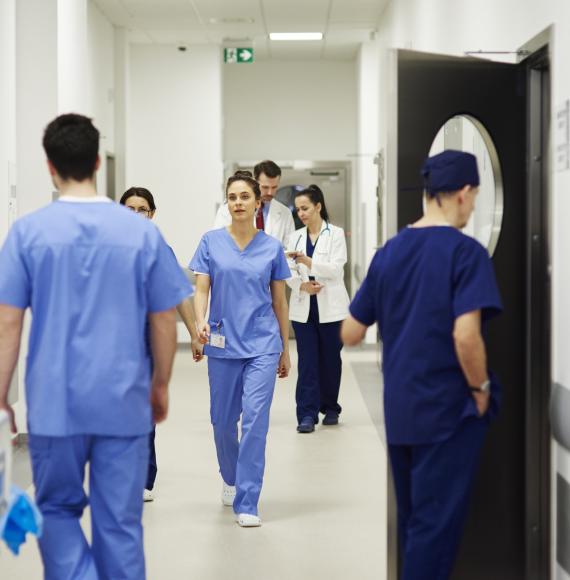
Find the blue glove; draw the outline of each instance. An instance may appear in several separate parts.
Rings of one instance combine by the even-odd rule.
[[[43,520],[42,516],[35,504],[26,493],[16,486],[12,485],[11,490],[11,494],[6,513],[0,520],[0,536],[5,542],[10,550],[18,556],[20,547],[26,540],[26,534],[29,532],[34,534],[38,537],[41,537]]]

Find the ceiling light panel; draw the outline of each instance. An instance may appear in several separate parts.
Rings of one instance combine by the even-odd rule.
[[[269,34],[272,41],[319,41],[323,39],[323,34],[319,32],[273,32]]]

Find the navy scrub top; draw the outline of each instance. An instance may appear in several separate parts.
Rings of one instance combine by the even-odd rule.
[[[383,344],[384,399],[387,436],[389,444],[406,445],[435,443],[449,438],[465,416],[477,413],[474,403],[456,354],[453,336],[455,319],[468,312],[481,310],[483,323],[499,313],[502,307],[491,259],[482,244],[451,227],[438,226],[422,228],[407,227],[376,253],[365,279],[349,309],[355,319],[366,325],[378,322]]]

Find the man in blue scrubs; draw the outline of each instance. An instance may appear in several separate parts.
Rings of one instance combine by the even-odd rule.
[[[400,542],[403,559],[402,580],[444,580],[450,577],[467,511],[469,495],[489,420],[496,411],[497,386],[487,370],[485,345],[482,336],[482,325],[502,308],[491,261],[484,247],[459,231],[466,225],[474,208],[479,182],[476,160],[470,153],[449,150],[426,160],[422,170],[426,186],[426,212],[419,221],[403,230],[376,253],[365,279],[350,307],[350,315],[343,325],[342,337],[345,344],[354,345],[361,341],[368,326],[378,323],[382,339],[386,431],[397,499]]]
[[[32,319],[26,377],[29,441],[37,503],[44,517],[44,531],[39,543],[47,580],[145,579],[142,528],[142,497],[148,461],[148,436],[153,423],[165,420],[168,407],[168,386],[176,344],[175,307],[193,291],[157,228],[149,221],[95,193],[95,173],[98,167],[99,133],[87,117],[68,113],[57,118],[47,126],[43,141],[52,180],[60,195],[57,201],[16,221],[0,252],[0,407],[10,412],[15,433],[14,414],[7,401],[7,392],[17,360],[24,312],[30,306]],[[79,523],[86,505],[91,504],[92,542],[88,544]],[[144,331],[147,315],[150,322],[153,366],[152,378]],[[88,498],[83,485],[87,462],[90,476]]]

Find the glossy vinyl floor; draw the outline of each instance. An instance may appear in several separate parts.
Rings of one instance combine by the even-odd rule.
[[[295,430],[294,394],[296,379],[296,359],[293,342],[293,372],[288,379],[277,381],[268,441],[266,475],[260,503],[261,528],[242,529],[234,522],[232,509],[221,506],[220,497],[221,480],[218,473],[209,415],[209,400],[206,362],[194,363],[188,350],[181,350],[177,356],[172,384],[170,417],[157,431],[157,450],[159,469],[154,502],[145,504],[144,521],[147,573],[148,579],[173,580],[290,580],[304,578],[315,580],[382,580],[386,578],[386,456],[379,410],[380,390],[375,351],[354,349],[343,353],[344,366],[340,402],[344,409],[338,427],[320,427],[311,435],[298,435]],[[42,578],[41,562],[35,540],[28,540],[19,557],[14,557],[2,546],[0,554],[0,578],[7,580],[33,580]],[[84,517],[84,528],[89,529],[89,512]]]

